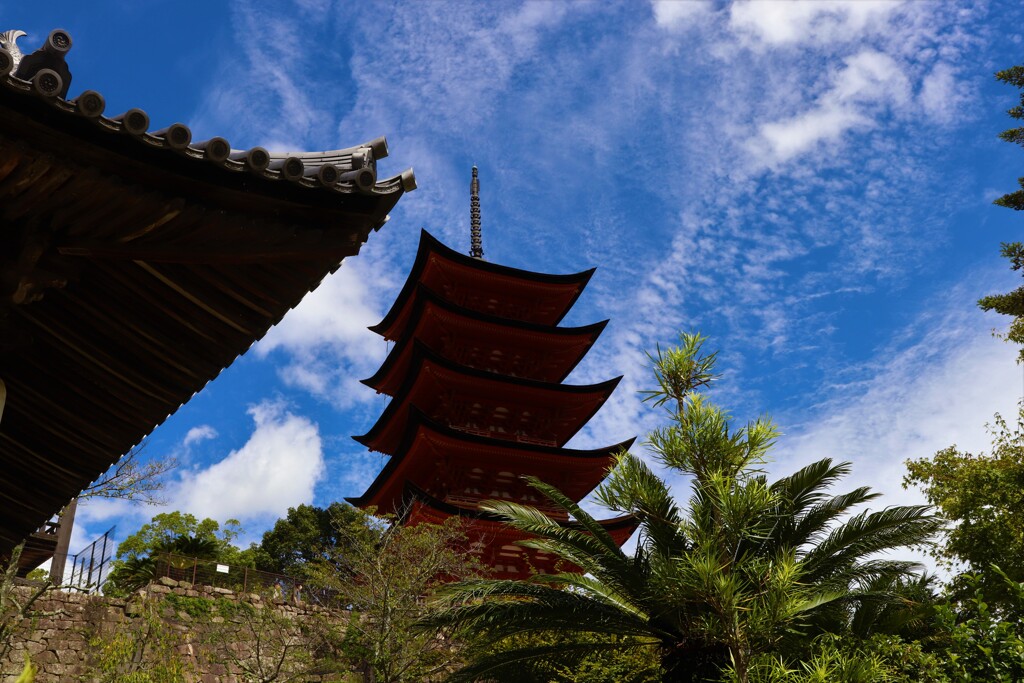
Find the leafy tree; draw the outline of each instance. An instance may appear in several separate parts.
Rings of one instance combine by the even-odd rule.
[[[207,518],[200,521],[193,515],[176,511],[156,515],[136,532],[125,538],[118,546],[118,552],[104,587],[105,594],[124,596],[145,585],[153,579],[158,556],[168,554],[202,559],[217,560],[233,566],[252,566],[251,551],[241,551],[231,543],[242,530],[237,520],[228,520],[222,530],[217,521]]]
[[[1019,120],[1024,120],[1024,65],[1019,65],[997,72],[995,76],[998,80],[1022,90],[1020,97],[1020,104],[1009,109],[1007,113],[1013,118]],[[1007,194],[995,200],[995,204],[1016,210],[1024,210],[1024,176],[1018,180],[1022,189]],[[1024,126],[1006,129],[998,136],[1005,141],[1024,146]]]
[[[157,547],[173,543],[176,538],[186,536],[213,541],[221,550],[225,550],[242,531],[239,522],[233,519],[227,521],[222,530],[218,521],[208,518],[201,521],[191,514],[175,511],[155,515],[150,522],[145,524],[136,532],[125,538],[118,546],[117,558],[149,557]]]
[[[849,465],[824,459],[770,485],[760,469],[778,432],[766,417],[739,428],[699,392],[714,381],[715,354],[702,353],[703,337],[683,334],[680,346],[652,356],[658,387],[647,398],[666,409],[671,424],[652,433],[647,441],[657,462],[690,478],[691,496],[683,508],[641,458],[624,452],[595,496],[608,509],[636,515],[640,537],[634,555],[627,555],[591,516],[556,489],[532,478],[530,484],[581,524],[583,531],[563,527],[532,507],[492,500],[482,506],[535,538],[521,544],[552,553],[581,568],[579,572],[535,576],[527,581],[477,580],[453,584],[444,591],[438,613],[424,621],[424,626],[456,625],[486,634],[494,648],[456,676],[456,680],[474,680],[556,659],[562,662],[596,651],[649,649],[664,681],[719,680],[728,667],[735,681],[747,682],[760,653],[800,653],[798,645],[815,633],[848,632],[851,612],[860,604],[902,600],[889,586],[917,570],[916,563],[880,558],[878,554],[926,541],[941,525],[925,506],[894,507],[849,515],[854,507],[878,497],[865,487],[835,497],[825,492],[849,471]],[[573,646],[503,648],[510,636],[547,631],[621,637],[621,641],[589,643],[576,637]]]
[[[997,414],[994,424],[988,427],[993,439],[991,453],[973,454],[959,450],[954,446],[939,451],[933,457],[907,461],[908,473],[904,478],[904,488],[913,485],[921,489],[929,502],[954,524],[946,531],[946,543],[934,547],[934,556],[951,570],[963,569],[977,576],[986,595],[997,605],[1009,605],[1011,596],[1002,577],[988,569],[992,563],[998,565],[1013,581],[1024,581],[1024,528],[1021,523],[1021,514],[1024,509],[1024,406],[1013,429]],[[973,596],[974,590],[958,577],[953,580],[954,596]]]
[[[264,570],[301,578],[306,577],[311,566],[324,561],[344,560],[344,554],[337,551],[345,544],[346,536],[338,532],[338,528],[348,528],[353,524],[364,523],[363,515],[351,505],[335,502],[324,508],[304,504],[288,510],[287,515],[277,521],[272,529],[264,533],[261,544],[254,550],[256,566]]]
[[[961,578],[972,593],[957,606],[947,605],[938,612],[939,621],[946,631],[946,639],[943,643],[945,666],[950,681],[1009,683],[1024,680],[1024,622],[1018,618],[1002,618],[992,611],[980,576],[967,575]],[[989,572],[1003,580],[1003,605],[1009,604],[1011,613],[1024,614],[1024,582],[1014,581],[993,564]]]
[[[983,297],[978,303],[983,310],[993,310],[999,313],[1013,317],[1006,339],[1012,342],[1024,345],[1024,287],[1019,287],[1011,292]],[[1024,66],[1015,66],[995,74],[998,80],[1021,89],[1020,104],[1008,110],[1008,114],[1015,119],[1024,119]],[[1012,270],[1017,271],[1024,267],[1024,244],[1019,242],[1001,244],[1001,255],[1010,260]],[[1019,182],[1021,189],[1002,196],[995,200],[995,204],[1016,210],[1024,210],[1024,177],[1020,177]],[[1006,141],[1024,146],[1024,127],[1017,127],[1003,131],[999,137]],[[1024,348],[1019,355],[1019,361],[1024,361]]]
[[[136,532],[119,543],[117,557],[120,559],[130,557],[141,557],[150,555],[155,548],[172,543],[176,538],[185,537],[212,541],[222,548],[229,546],[242,530],[237,520],[228,520],[223,530],[215,519],[206,518],[200,521],[193,514],[174,511],[155,515],[149,523],[145,524]]]
[[[424,524],[405,526],[390,518],[376,518],[364,511],[349,508],[334,520],[339,543],[327,550],[327,557],[309,569],[317,585],[336,591],[343,603],[349,605],[353,615],[344,638],[343,648],[360,663],[370,679],[378,683],[403,683],[430,680],[452,667],[458,660],[460,653],[454,642],[433,632],[427,633],[413,627],[428,609],[425,602],[444,581],[472,576],[478,569],[478,563],[466,549],[466,540],[461,521],[454,517],[442,525]],[[347,571],[338,571],[339,566],[347,567]]]

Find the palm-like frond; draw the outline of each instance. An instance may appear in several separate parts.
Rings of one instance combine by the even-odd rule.
[[[641,586],[632,570],[632,563],[605,530],[588,514],[559,493],[552,501],[561,505],[568,501],[564,509],[575,517],[582,529],[565,526],[553,520],[534,508],[504,501],[488,501],[480,505],[482,510],[502,516],[511,526],[536,538],[521,542],[522,545],[553,554],[582,568],[583,572],[592,573],[624,595],[635,595]],[[547,496],[550,487],[542,484],[536,487]]]
[[[835,528],[826,539],[805,554],[804,559],[807,570],[807,580],[820,581],[847,570],[855,564],[876,553],[924,543],[942,528],[944,522],[931,512],[931,508],[927,506],[894,506],[875,512],[864,511]]]
[[[645,616],[630,610],[623,610],[618,605],[599,596],[573,590],[563,590],[538,583],[503,580],[474,580],[450,585],[440,590],[435,598],[433,613],[424,619],[423,626],[429,628],[456,626],[468,628],[475,632],[487,634],[490,640],[497,640],[518,634],[554,630],[570,627],[572,631],[635,636],[650,636],[650,627]]]
[[[785,509],[792,514],[799,514],[828,498],[825,491],[851,471],[850,462],[833,463],[829,457],[807,465],[791,475],[778,479],[771,487],[779,496],[780,500],[786,501]]]
[[[795,518],[792,533],[786,540],[790,544],[800,546],[817,544],[831,532],[830,525],[857,506],[878,498],[880,494],[871,492],[868,487],[861,487],[847,493],[834,496],[821,501],[799,516]]]

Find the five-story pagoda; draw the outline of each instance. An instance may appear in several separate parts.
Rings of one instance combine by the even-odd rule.
[[[392,457],[362,497],[348,499],[353,505],[398,513],[404,523],[439,522],[453,515],[466,519],[472,549],[502,578],[523,578],[528,571],[555,572],[555,558],[515,545],[526,536],[476,508],[482,500],[501,499],[539,506],[554,519],[571,525],[562,511],[543,508],[543,502],[520,477],[530,474],[554,485],[578,503],[600,483],[616,452],[631,445],[632,440],[597,450],[575,450],[564,447],[608,398],[621,377],[594,385],[566,385],[563,381],[597,339],[608,321],[581,327],[557,327],[591,278],[594,270],[568,275],[548,275],[492,264],[482,259],[477,171],[474,166],[471,189],[472,248],[469,257],[453,251],[423,231],[413,268],[393,307],[373,330],[395,345],[377,373],[363,383],[393,398],[374,426],[356,441]],[[628,515],[601,523],[621,545],[636,527]]]

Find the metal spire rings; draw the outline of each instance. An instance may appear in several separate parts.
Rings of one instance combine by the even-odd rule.
[[[480,204],[479,197],[479,187],[478,170],[476,166],[472,166],[471,195],[471,246],[469,254],[472,258],[483,259]]]

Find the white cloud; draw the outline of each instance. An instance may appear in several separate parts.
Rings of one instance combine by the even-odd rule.
[[[378,322],[383,314],[379,292],[381,287],[392,287],[393,281],[389,276],[376,270],[359,257],[346,261],[338,271],[329,276],[258,343],[254,350],[262,357],[277,349],[285,349],[298,353],[314,352],[324,346],[338,345],[350,348],[349,355],[359,357],[367,355],[376,356],[380,351],[372,342],[374,335],[367,334],[367,327]]]
[[[869,484],[885,493],[884,504],[922,501],[917,493],[900,489],[906,458],[929,457],[950,444],[974,452],[987,450],[990,440],[983,427],[998,412],[1012,419],[1021,395],[1021,369],[1014,364],[1016,349],[992,337],[986,329],[934,330],[881,366],[876,374],[851,390],[839,392],[848,399],[831,401],[819,415],[794,429],[793,434],[782,441],[777,469],[787,472],[823,456],[854,462],[853,481]]]
[[[688,25],[713,11],[714,7],[710,0],[653,0],[651,4],[654,17],[657,25],[667,28],[675,28]]]
[[[248,410],[254,421],[255,429],[249,439],[241,448],[232,451],[223,459],[206,468],[183,473],[172,495],[171,508],[191,513],[201,518],[210,517],[222,522],[228,518],[266,520],[281,516],[291,507],[312,501],[314,488],[324,471],[323,449],[318,427],[307,418],[293,414],[280,402],[263,401]]]
[[[200,425],[190,429],[183,440],[182,445],[187,448],[194,444],[207,440],[213,439],[217,437],[218,433],[216,429],[209,425]]]
[[[865,31],[882,24],[884,19],[902,3],[898,0],[755,0],[734,0],[730,10],[730,26],[736,32],[771,46],[847,42],[859,38]]]
[[[890,57],[872,50],[864,50],[846,60],[844,67],[835,73],[832,87],[819,98],[809,110],[786,119],[760,125],[758,138],[751,142],[750,149],[767,165],[784,162],[798,155],[816,148],[823,142],[835,142],[850,129],[874,127],[875,117],[884,114],[888,107],[900,106],[907,101],[909,88],[908,81],[899,64]]]
[[[833,105],[823,106],[781,122],[763,124],[759,133],[763,142],[767,143],[769,157],[774,161],[785,161],[797,155],[810,150],[821,142],[834,142],[851,128],[870,125],[869,120],[854,111]]]
[[[372,399],[375,394],[358,383],[358,379],[370,375],[386,356],[386,343],[366,328],[380,321],[385,311],[381,292],[396,289],[388,263],[364,255],[356,259],[348,259],[337,272],[328,277],[257,344],[253,349],[259,357],[267,357],[276,351],[285,353],[288,359],[278,370],[278,374],[287,385],[301,388],[340,407],[347,407],[358,401]]]
[[[940,62],[934,66],[929,74],[923,77],[918,99],[921,108],[933,121],[943,124],[950,124],[959,120],[963,109],[971,100],[971,92],[958,81],[956,70],[950,63]]]

